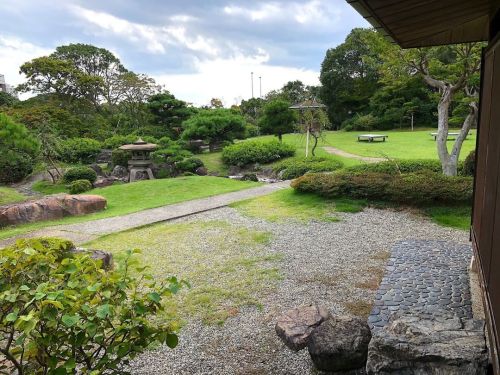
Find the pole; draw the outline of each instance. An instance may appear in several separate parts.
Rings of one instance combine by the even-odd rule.
[[[261,78],[263,77],[259,76],[259,98],[262,98],[262,82]]]
[[[253,78],[253,74],[255,73],[251,72],[251,95],[253,99],[254,97],[254,91]]]
[[[306,151],[305,155],[306,159],[308,157],[309,145],[309,140],[310,134],[309,125],[307,128],[306,145]]]
[[[414,121],[413,112],[411,112],[411,129],[413,132],[414,128]]]

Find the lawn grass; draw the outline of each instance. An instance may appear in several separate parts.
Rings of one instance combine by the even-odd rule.
[[[86,193],[100,195],[107,199],[107,210],[85,216],[69,217],[60,220],[39,222],[6,228],[0,230],[0,240],[52,225],[67,224],[123,215],[147,209],[181,202],[240,190],[261,185],[259,183],[233,180],[224,178],[205,176],[190,176],[171,179],[161,179],[141,181],[128,184],[115,185],[98,189],[94,189]]]
[[[471,213],[472,207],[463,205],[461,206],[442,206],[430,207],[423,210],[432,220],[438,224],[443,226],[456,228],[466,230],[470,230],[471,220]]]
[[[242,307],[247,306],[261,307],[261,298],[268,292],[272,291],[281,277],[277,264],[283,255],[271,252],[265,247],[271,238],[269,233],[232,225],[224,221],[204,221],[184,223],[163,223],[106,236],[85,245],[91,248],[97,248],[112,252],[116,258],[120,256],[128,249],[137,248],[142,250],[140,256],[142,264],[150,266],[150,271],[156,279],[174,275],[190,284],[191,288],[185,288],[175,297],[165,317],[169,319],[177,315],[184,321],[191,318],[197,318],[208,324],[221,324],[228,318],[237,314]]]
[[[25,200],[26,198],[25,196],[18,192],[14,189],[6,187],[0,187],[0,205],[3,205],[17,202]]]
[[[204,164],[208,171],[217,173],[222,176],[227,175],[229,167],[222,162],[222,151],[206,153],[196,155],[196,157],[203,161]]]
[[[314,220],[327,222],[338,221],[339,219],[334,212],[360,212],[367,202],[344,199],[334,200],[328,200],[314,194],[302,193],[296,191],[290,188],[278,191],[269,195],[234,203],[230,206],[248,216],[261,218],[273,222],[279,222],[287,219],[291,219],[303,222],[307,222]]]
[[[48,195],[60,193],[68,193],[68,189],[64,183],[57,184],[53,184],[47,181],[39,181],[35,182],[32,186],[32,189],[37,192],[46,195]]]

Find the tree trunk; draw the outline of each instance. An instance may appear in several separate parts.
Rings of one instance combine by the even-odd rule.
[[[457,166],[451,158],[447,148],[448,130],[449,108],[453,95],[453,93],[449,85],[444,85],[441,90],[441,98],[438,104],[438,129],[436,141],[438,156],[442,166],[443,173],[446,175],[456,175]]]
[[[315,150],[317,146],[318,142],[318,136],[312,132],[311,135],[313,136],[314,140],[314,144],[311,151],[313,158],[315,155]]]

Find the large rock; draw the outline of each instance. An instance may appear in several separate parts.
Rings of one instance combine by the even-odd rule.
[[[105,269],[109,269],[113,268],[113,256],[111,253],[101,250],[87,249],[85,248],[75,247],[71,249],[71,252],[75,254],[89,254],[92,259],[102,261],[102,267]]]
[[[128,177],[128,169],[122,166],[118,165],[116,166],[115,166],[111,174],[112,177],[121,178],[119,179],[123,178]]]
[[[299,350],[305,348],[307,345],[309,337],[315,328],[324,321],[329,318],[330,314],[325,308],[319,306],[314,305],[310,306],[302,306],[289,310],[283,315],[278,318],[275,328],[277,335],[283,340],[287,346],[293,350]]]
[[[428,374],[443,375],[478,375],[487,373],[488,356],[485,343],[484,322],[470,319],[463,320],[457,317],[435,317],[431,318],[415,316],[400,316],[387,326],[374,332],[369,348],[368,362],[366,367],[368,374],[397,374],[420,375]]]
[[[0,227],[15,225],[31,222],[59,219],[68,216],[83,215],[103,210],[106,206],[106,199],[97,195],[78,195],[58,194],[39,199],[0,207]]]
[[[96,188],[100,188],[109,186],[113,185],[116,181],[122,181],[115,177],[98,177],[96,181],[92,185]]]
[[[309,340],[308,347],[311,358],[315,365],[319,370],[335,372],[344,372],[362,369],[365,367],[368,353],[368,347],[371,337],[371,333],[366,320],[357,317],[345,316],[333,317],[327,320],[314,330]]]

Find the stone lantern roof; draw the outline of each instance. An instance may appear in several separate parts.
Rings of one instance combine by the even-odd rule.
[[[122,150],[135,151],[152,151],[156,149],[157,145],[152,143],[148,143],[139,138],[138,140],[131,144],[127,144],[120,147],[118,148]]]

